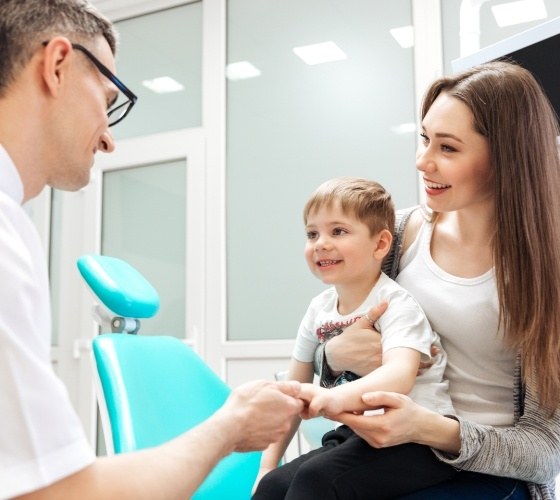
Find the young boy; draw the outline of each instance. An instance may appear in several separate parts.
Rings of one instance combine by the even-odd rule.
[[[390,195],[377,182],[348,177],[329,180],[321,185],[305,205],[304,218],[307,237],[305,256],[311,271],[325,283],[332,286],[313,299],[300,325],[287,377],[305,383],[301,394],[308,404],[308,416],[325,415],[335,419],[340,412],[367,410],[360,397],[363,393],[378,390],[391,391],[406,394],[422,405],[446,415],[453,415],[454,411],[443,378],[445,355],[422,310],[410,294],[381,272],[381,264],[391,247],[395,215]],[[384,449],[374,449],[344,425],[324,436],[322,447],[276,468],[301,419],[296,418],[292,423],[291,431],[281,442],[270,445],[264,452],[254,499],[365,498],[391,498],[441,482],[455,473],[453,468],[438,461],[428,447],[410,444]],[[312,385],[314,352],[318,345],[339,334],[382,301],[389,303],[387,309],[374,326],[382,334],[383,366],[361,378],[350,372],[342,372],[330,389]],[[431,367],[417,376],[420,362],[429,360],[432,344],[440,349]]]

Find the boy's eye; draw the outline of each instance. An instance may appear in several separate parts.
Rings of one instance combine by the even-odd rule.
[[[317,238],[318,233],[315,231],[309,231],[307,232],[306,233],[307,239],[311,240]]]
[[[334,229],[333,230],[333,235],[337,236],[339,235],[346,234],[347,232],[345,229],[341,228],[336,228]]]

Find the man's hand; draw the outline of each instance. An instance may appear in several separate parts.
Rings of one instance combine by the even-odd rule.
[[[272,382],[266,381],[256,381],[246,383],[233,390],[229,398],[220,410],[220,418],[229,419],[237,436],[233,451],[242,451],[261,450],[267,447],[270,443],[278,441],[289,429],[292,418],[303,410],[303,402],[298,398],[300,391],[300,383],[295,381]]]

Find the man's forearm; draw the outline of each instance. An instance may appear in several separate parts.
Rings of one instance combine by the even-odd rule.
[[[156,498],[164,500],[183,500],[191,497],[204,479],[221,459],[232,451],[235,443],[233,437],[236,431],[233,420],[228,420],[227,415],[217,415],[180,437],[161,446],[136,452],[100,458],[95,463],[72,475],[47,487],[19,498],[26,500],[53,500],[63,498],[79,498],[83,500],[97,500],[101,498],[105,500],[119,499],[152,500]]]

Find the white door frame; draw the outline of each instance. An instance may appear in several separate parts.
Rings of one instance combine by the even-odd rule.
[[[69,388],[70,397],[92,443],[96,443],[97,413],[91,366],[91,340],[98,334],[98,327],[93,319],[92,308],[96,302],[74,265],[67,265],[86,253],[99,253],[101,248],[103,172],[184,159],[186,163],[186,187],[187,217],[185,230],[187,259],[184,276],[176,277],[184,280],[188,276],[185,301],[186,319],[185,341],[192,345],[202,356],[204,347],[205,275],[206,264],[205,251],[206,231],[204,202],[205,196],[205,156],[204,137],[201,127],[164,133],[120,141],[115,152],[109,155],[98,155],[92,174],[90,184],[78,193],[62,193],[64,208],[61,232],[64,243],[61,258],[65,265],[61,267],[60,292],[58,373]]]
[[[186,211],[185,244],[187,259],[185,266],[185,275],[176,278],[186,280],[186,323],[185,340],[199,352],[203,352],[203,343],[200,336],[204,329],[205,251],[206,228],[205,219],[205,159],[204,136],[201,128],[191,128],[120,141],[112,154],[98,157],[85,200],[88,213],[87,224],[89,229],[86,233],[94,236],[90,243],[95,252],[99,253],[101,248],[102,175],[106,172],[178,160],[186,160]]]

